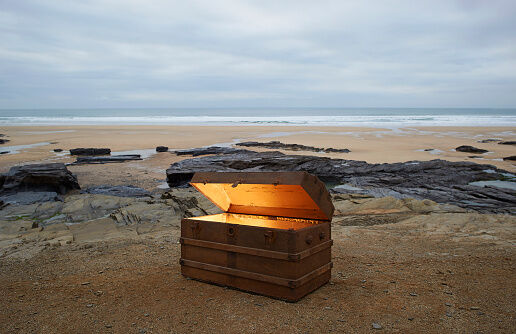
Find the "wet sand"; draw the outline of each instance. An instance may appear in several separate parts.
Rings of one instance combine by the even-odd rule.
[[[18,149],[18,154],[5,154],[0,157],[0,171],[5,171],[14,164],[29,163],[41,161],[74,161],[68,155],[52,152],[56,147],[66,150],[79,147],[110,147],[114,154],[127,151],[142,150],[141,152],[130,152],[150,155],[154,161],[153,165],[162,167],[173,162],[176,158],[170,154],[157,158],[153,153],[155,147],[159,145],[168,146],[171,150],[216,145],[230,145],[240,141],[267,141],[276,140],[286,143],[293,143],[319,147],[348,148],[352,152],[345,154],[309,153],[312,154],[354,160],[362,160],[371,163],[387,163],[420,160],[445,159],[452,161],[470,161],[486,164],[491,164],[510,171],[516,171],[515,162],[503,161],[502,158],[516,154],[516,146],[500,145],[496,142],[486,143],[478,143],[481,139],[494,138],[505,140],[516,140],[516,127],[436,127],[393,129],[326,127],[277,127],[259,126],[247,127],[225,126],[218,127],[206,126],[74,126],[61,127],[35,126],[33,127],[3,127],[0,132],[6,134],[10,142],[0,146],[0,151],[12,150],[8,147],[24,145],[37,145],[39,146]],[[488,150],[486,154],[473,154],[453,151],[459,145],[469,145]],[[308,152],[284,151],[290,154],[307,154]],[[468,158],[474,155],[482,158]]]

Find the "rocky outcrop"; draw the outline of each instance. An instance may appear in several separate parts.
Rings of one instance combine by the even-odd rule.
[[[81,191],[81,193],[88,194],[97,194],[114,196],[125,197],[146,197],[152,195],[147,191],[145,189],[130,185],[101,185],[99,186],[90,187]]]
[[[429,199],[439,203],[447,203],[484,212],[503,212],[516,213],[516,194],[507,189],[488,187],[468,186],[470,182],[485,180],[498,180],[504,178],[503,171],[491,165],[483,165],[470,162],[453,162],[442,160],[420,161],[386,164],[370,164],[366,162],[322,157],[299,155],[286,155],[279,152],[258,152],[247,151],[238,153],[203,157],[183,160],[173,164],[167,170],[167,181],[170,187],[186,186],[196,171],[230,171],[234,172],[267,171],[306,171],[317,176],[328,185],[348,184],[364,193],[377,197],[390,196],[401,198]]]
[[[117,163],[129,161],[142,160],[141,155],[116,155],[114,156],[89,156],[79,157],[78,156],[74,164],[98,164],[113,163]]]
[[[13,203],[17,205],[9,205],[0,211],[0,222],[20,219],[22,217],[27,220],[31,220],[38,223],[40,227],[45,226],[66,223],[72,224],[85,223],[95,220],[107,218],[113,222],[121,225],[144,224],[167,224],[178,226],[182,218],[187,217],[218,213],[219,209],[197,192],[189,189],[184,189],[179,192],[164,193],[161,197],[126,197],[101,194],[73,194],[65,196],[59,201],[47,201],[43,203]]]
[[[73,155],[93,156],[102,155],[109,155],[112,151],[108,148],[76,148],[74,149],[70,149],[70,154]]]
[[[60,194],[64,194],[75,189],[80,189],[77,179],[62,163],[53,163],[49,164],[35,164],[12,167],[1,179],[1,183],[2,187],[0,191],[4,194],[19,192],[35,191],[50,192],[54,192]]]
[[[0,137],[0,144],[4,144],[10,141],[11,140],[5,139],[1,139]]]
[[[511,156],[507,157],[504,157],[503,160],[506,161],[516,161],[516,156]]]
[[[58,153],[63,151],[63,149],[57,148],[53,150],[53,151]]]
[[[26,205],[35,203],[39,203],[53,201],[61,201],[62,199],[60,195],[55,192],[45,192],[35,191],[33,192],[20,192],[12,193],[4,195],[0,195],[0,200],[7,204],[11,204]]]
[[[260,147],[272,149],[279,149],[295,151],[306,151],[323,153],[348,153],[351,151],[348,149],[322,148],[315,147],[297,144],[288,144],[282,143],[278,141],[262,142],[248,141],[250,142],[244,142],[235,144],[236,146],[253,147]]]
[[[516,145],[516,141],[502,141],[497,144],[506,145]]]
[[[326,153],[347,153],[352,152],[348,149],[341,149],[329,148],[325,148],[324,151]]]
[[[463,145],[456,148],[456,151],[460,152],[473,153],[480,153],[480,154],[488,152],[488,150],[486,150],[478,148],[471,146],[465,145]]]
[[[482,143],[486,143],[497,142],[501,141],[501,139],[491,138],[488,139],[480,140],[477,142]]]
[[[156,152],[167,152],[169,148],[165,146],[157,146],[156,148]]]
[[[175,151],[175,154],[180,156],[183,155],[188,155],[196,157],[196,156],[211,155],[232,154],[249,152],[248,150],[231,148],[232,147],[224,147],[213,146],[209,147],[197,148],[183,150],[179,150]]]

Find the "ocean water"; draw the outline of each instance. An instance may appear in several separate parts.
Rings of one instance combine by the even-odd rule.
[[[209,108],[195,109],[191,108],[159,109],[48,109],[0,110],[0,126],[77,125],[215,125],[219,126],[236,125],[312,126],[373,127],[390,128],[420,126],[516,126],[516,109],[458,108],[442,108],[438,109],[420,108],[225,108]]]

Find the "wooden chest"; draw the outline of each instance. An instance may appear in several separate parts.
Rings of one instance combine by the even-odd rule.
[[[330,224],[334,209],[330,196],[322,182],[316,177],[305,172],[280,172],[226,173],[209,172],[194,174],[191,184],[221,209],[225,213],[183,219],[181,225],[181,271],[184,276],[212,283],[294,302],[328,282],[331,275],[331,248],[332,244]]]

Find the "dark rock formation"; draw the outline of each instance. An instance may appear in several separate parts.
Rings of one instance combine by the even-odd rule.
[[[99,185],[101,186],[96,186],[85,189],[81,191],[81,193],[92,194],[98,194],[114,196],[123,197],[142,197],[151,196],[151,194],[147,191],[145,189],[130,185],[127,186],[123,185],[113,186],[115,185]]]
[[[0,139],[0,144],[4,144],[10,141],[11,140],[5,139]]]
[[[516,145],[516,141],[502,141],[497,144],[506,145]]]
[[[180,211],[184,212],[183,217],[192,217],[192,209],[198,211],[199,211],[203,214],[209,214],[209,212],[204,209],[200,206],[198,201],[196,197],[184,197],[176,196],[170,192],[166,192],[161,195],[161,199],[166,200],[171,200],[178,206]]]
[[[196,156],[209,155],[231,154],[248,152],[248,150],[238,149],[233,148],[229,147],[224,147],[212,146],[210,147],[196,148],[192,149],[180,150],[175,151],[175,155],[190,155],[196,157]]]
[[[516,156],[511,156],[507,157],[504,157],[503,160],[506,161],[516,161]]]
[[[329,148],[325,148],[324,151],[326,153],[347,153],[352,152],[348,149],[341,149]]]
[[[260,147],[272,149],[280,149],[296,151],[324,152],[325,153],[348,153],[351,151],[347,149],[321,148],[314,147],[297,144],[288,144],[282,143],[278,141],[262,142],[248,141],[250,142],[244,142],[235,144],[236,146],[253,147]]]
[[[96,156],[99,155],[109,155],[112,151],[108,148],[76,148],[74,149],[70,149],[70,154],[73,155]]]
[[[8,151],[1,151],[0,154],[7,154],[10,152]]]
[[[42,192],[37,191],[33,192],[21,192],[13,193],[5,195],[0,195],[0,200],[7,204],[13,204],[26,205],[36,203],[46,202],[53,201],[60,201],[63,199],[55,192]]]
[[[63,150],[64,149],[57,148],[52,151],[57,152],[62,152]]]
[[[156,152],[167,152],[169,148],[165,146],[157,146],[156,148]]]
[[[268,152],[258,152],[247,151],[237,153],[188,159],[172,164],[167,171],[167,181],[170,187],[186,186],[196,171],[231,171],[235,172],[262,171],[306,171],[317,176],[328,185],[348,184],[374,196],[394,196],[399,198],[408,197],[419,199],[430,199],[440,203],[447,203],[484,212],[516,213],[516,194],[511,190],[491,187],[468,186],[470,182],[485,180],[497,180],[504,177],[501,173],[507,172],[490,165],[483,165],[470,162],[453,162],[442,160],[420,161],[386,164],[371,164],[359,161],[300,155],[286,155],[276,151]]]
[[[114,156],[89,156],[79,157],[78,156],[74,164],[97,164],[114,163],[118,163],[137,160],[142,160],[141,155],[116,155]]]
[[[482,143],[486,143],[497,142],[501,141],[501,139],[491,138],[487,139],[477,141],[477,142]]]
[[[77,179],[62,163],[52,163],[48,164],[35,164],[13,167],[1,178],[0,182],[2,187],[0,191],[4,194],[19,192],[33,191],[48,192],[55,192],[59,194],[64,194],[71,190],[80,189]]]
[[[480,154],[488,152],[488,150],[486,150],[478,148],[471,146],[465,145],[463,145],[456,148],[456,151],[460,152],[473,153],[480,153]]]

